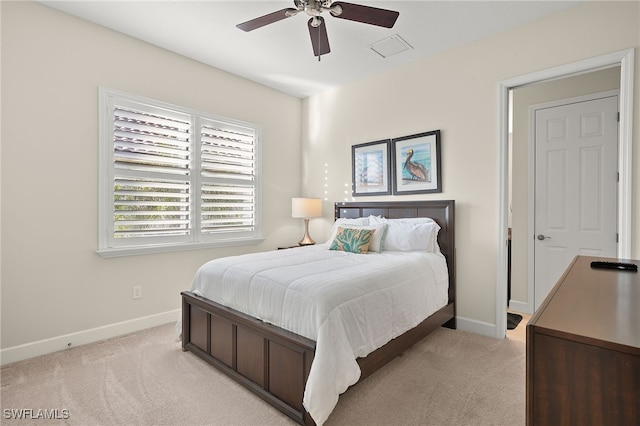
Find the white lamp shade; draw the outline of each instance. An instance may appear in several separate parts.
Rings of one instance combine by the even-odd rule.
[[[319,198],[292,198],[292,218],[307,218],[318,217],[322,216],[322,200]]]

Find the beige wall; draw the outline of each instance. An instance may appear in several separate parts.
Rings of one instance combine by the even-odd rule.
[[[269,249],[298,240],[303,226],[290,218],[290,197],[299,195],[324,197],[324,219],[312,220],[311,233],[318,242],[329,232],[334,202],[350,198],[351,176],[350,146],[354,144],[431,130],[442,129],[443,194],[402,197],[406,199],[456,199],[457,207],[458,310],[463,327],[491,334],[495,309],[498,184],[498,82],[512,77],[640,45],[639,25],[639,2],[588,3],[537,22],[302,101],[32,2],[1,2],[2,82],[1,233],[2,363],[11,355],[39,349],[56,350],[102,334],[128,330],[177,315],[180,291],[188,288],[195,269],[208,259],[248,251]],[[264,241],[262,245],[105,259],[97,255],[97,89],[99,85],[263,125]],[[640,257],[638,218],[640,197],[634,198],[632,256]],[[131,300],[131,287],[143,284],[143,299]],[[635,109],[637,118],[640,85],[636,78]],[[640,167],[640,149],[634,149],[634,168]],[[638,141],[639,122],[635,119],[633,140]],[[640,178],[636,172],[632,180],[637,193]],[[121,63],[137,65],[125,70]]]
[[[612,90],[620,89],[620,66],[608,69],[592,72],[549,82],[527,86],[515,89],[513,95],[513,145],[512,156],[513,160],[512,197],[513,226],[512,237],[512,276],[511,307],[517,310],[532,313],[533,307],[533,300],[529,300],[528,293],[527,269],[529,240],[528,235],[529,206],[528,189],[528,160],[530,127],[530,116],[529,107],[536,104]]]
[[[503,80],[629,48],[640,46],[640,2],[590,2],[538,21],[440,54],[305,100],[304,105],[304,190],[309,193],[324,194],[329,201],[350,199],[350,145],[438,129],[442,130],[443,193],[401,197],[405,199],[455,199],[459,323],[460,327],[495,336],[498,227],[499,112],[498,85]],[[640,196],[633,200],[633,219],[632,256],[640,257],[639,216]],[[635,91],[634,140],[638,141],[640,85],[636,77]],[[327,233],[330,219],[328,210],[323,221],[313,225]],[[635,149],[633,163],[637,170],[640,166],[640,149]],[[640,186],[637,172],[633,178],[635,194]],[[640,69],[636,52],[635,74]]]
[[[2,304],[1,309],[3,362],[12,357],[13,352],[4,350],[43,341],[48,350],[62,349],[66,339],[74,345],[93,336],[125,331],[159,321],[177,319],[180,306],[179,292],[189,288],[196,269],[207,260],[229,254],[269,249],[298,240],[303,231],[303,222],[290,218],[290,197],[301,195],[300,137],[302,104],[301,100],[38,4],[30,2],[2,2]],[[264,224],[265,242],[259,245],[105,259],[96,254],[98,234],[98,86],[104,86],[163,101],[262,125]],[[143,299],[131,300],[132,288],[136,285],[143,285]]]

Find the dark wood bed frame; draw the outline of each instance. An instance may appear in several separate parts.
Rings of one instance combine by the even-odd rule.
[[[236,381],[255,393],[300,424],[313,425],[313,420],[302,405],[303,394],[315,352],[315,341],[269,324],[189,292],[185,290],[182,294],[182,347],[184,351],[189,351],[213,365]],[[335,204],[335,218],[352,218],[378,215],[389,218],[432,217],[441,227],[438,238],[439,247],[447,260],[449,271],[449,303],[415,327],[363,358],[356,359],[362,371],[360,381],[380,368],[440,326],[455,328],[455,232],[454,200],[439,201],[373,202],[347,202]]]

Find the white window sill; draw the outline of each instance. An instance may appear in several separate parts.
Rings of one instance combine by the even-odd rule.
[[[247,238],[245,239],[223,240],[218,241],[194,243],[168,244],[137,246],[133,246],[114,248],[107,248],[95,250],[102,258],[108,258],[159,253],[193,250],[244,245],[254,245],[263,242],[265,238]]]

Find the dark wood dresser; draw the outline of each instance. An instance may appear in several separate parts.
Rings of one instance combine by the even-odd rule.
[[[590,268],[591,260],[617,261],[614,259],[577,256],[528,323],[527,328],[526,380],[526,425],[640,425],[640,273],[636,272]],[[619,260],[634,263],[640,265],[640,261]]]

